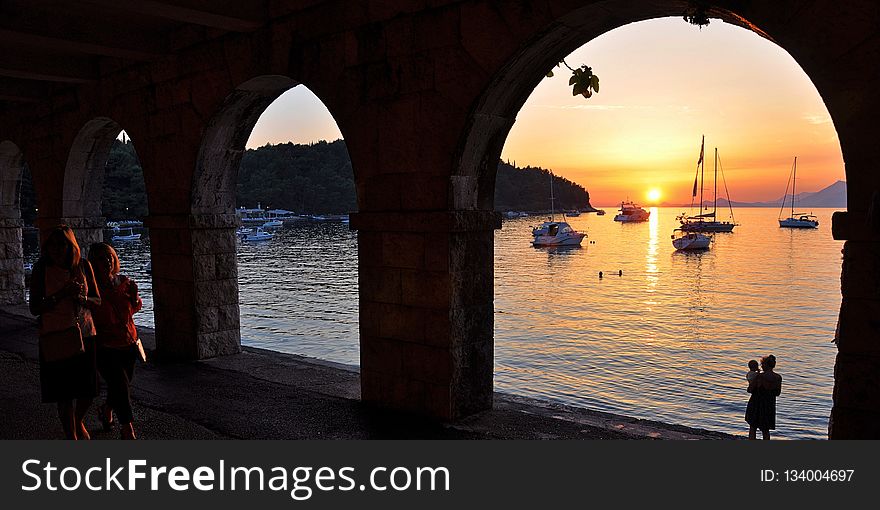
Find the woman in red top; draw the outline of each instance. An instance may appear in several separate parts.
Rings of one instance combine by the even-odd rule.
[[[137,344],[138,336],[132,317],[142,306],[136,283],[128,278],[120,274],[120,262],[117,254],[111,246],[105,243],[95,243],[90,246],[89,260],[94,268],[96,281],[102,297],[101,304],[94,312],[94,318],[97,331],[97,367],[98,371],[107,384],[108,395],[106,405],[102,407],[100,417],[106,429],[110,427],[114,410],[120,424],[121,439],[135,439],[130,394],[130,383],[133,376],[135,362],[139,352]]]

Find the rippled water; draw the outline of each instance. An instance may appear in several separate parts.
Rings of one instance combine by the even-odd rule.
[[[740,434],[747,430],[742,417],[747,399],[745,377],[747,361],[771,353],[778,357],[778,372],[784,376],[783,394],[778,403],[777,436],[792,438],[825,438],[831,406],[835,347],[832,341],[840,303],[839,281],[842,243],[830,239],[830,210],[818,210],[819,230],[778,229],[775,209],[737,209],[738,226],[734,234],[718,234],[711,250],[693,254],[673,252],[670,236],[678,209],[652,209],[651,222],[623,225],[612,221],[613,216],[583,215],[568,221],[589,234],[581,249],[536,249],[530,246],[530,226],[539,223],[538,217],[506,221],[495,242],[495,385],[498,390],[644,418]],[[357,237],[342,223],[301,222],[281,229],[271,242],[239,245],[239,264],[242,340],[245,344],[357,365]],[[149,277],[139,269],[148,261],[148,240],[118,246],[125,270],[138,280],[146,301],[138,323],[152,325]]]
[[[737,209],[738,226],[733,234],[717,234],[711,250],[701,253],[674,252],[670,237],[678,209],[654,208],[649,223],[619,224],[607,216],[586,215],[569,219],[574,228],[587,230],[590,236],[581,249],[534,249],[527,245],[529,226],[538,220],[528,218],[507,222],[496,236],[495,273],[496,388],[629,415],[735,433],[743,433],[747,360],[774,353],[778,360],[777,371],[784,376],[783,395],[778,402],[777,435],[793,438],[824,438],[831,407],[835,346],[832,342],[841,298],[839,288],[842,243],[830,239],[830,210],[816,211],[821,225],[818,230],[779,229],[775,209]]]

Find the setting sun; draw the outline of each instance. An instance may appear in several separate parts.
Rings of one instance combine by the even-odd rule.
[[[648,191],[646,195],[649,202],[655,203],[659,201],[662,195],[661,190],[657,188],[653,188]]]

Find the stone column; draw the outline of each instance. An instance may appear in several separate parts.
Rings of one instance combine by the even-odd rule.
[[[237,218],[233,215],[219,215],[150,216],[146,222],[150,229],[153,284],[157,347],[160,356],[166,358],[193,360],[241,352],[235,230]]]
[[[1,218],[0,223],[0,305],[10,305],[24,303],[25,299],[25,276],[23,262],[22,233],[22,220],[11,218]]]
[[[866,213],[852,212],[837,212],[833,218],[833,233],[835,239],[846,240],[843,250],[843,268],[841,280],[842,300],[836,336],[838,351],[835,367],[834,403],[829,426],[829,438],[834,439],[880,439],[880,222],[880,218],[869,218]],[[880,215],[880,208],[875,213]]]
[[[500,216],[495,212],[455,211],[451,212],[358,213],[352,214],[352,228],[358,231],[359,257],[360,340],[362,400],[371,404],[449,420],[491,408],[493,381],[493,230],[501,227]]]

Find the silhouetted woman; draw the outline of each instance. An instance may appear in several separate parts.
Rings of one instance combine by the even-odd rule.
[[[90,246],[89,260],[94,268],[102,299],[101,305],[96,309],[94,314],[97,331],[97,366],[100,374],[107,384],[107,402],[100,410],[100,417],[105,429],[109,429],[112,423],[114,410],[120,425],[120,434],[122,439],[135,439],[132,409],[130,397],[130,384],[139,352],[137,344],[138,336],[133,320],[133,315],[142,308],[142,303],[136,283],[132,280],[120,274],[120,262],[117,254],[111,246],[105,243],[97,243]]]
[[[40,257],[34,267],[30,287],[30,311],[39,317],[41,397],[44,403],[56,402],[64,436],[69,439],[91,439],[83,420],[97,392],[97,377],[95,361],[95,331],[90,309],[100,304],[100,296],[89,261],[81,259],[81,253],[72,230],[67,225],[59,225],[50,231],[42,244]],[[77,346],[73,352],[69,347],[73,341]]]
[[[776,361],[775,356],[769,355],[761,359],[762,372],[755,377],[749,385],[748,390],[751,395],[747,407],[745,418],[750,426],[749,439],[756,440],[756,430],[760,428],[764,440],[770,440],[770,430],[775,430],[776,399],[781,393],[782,376],[774,372]]]

